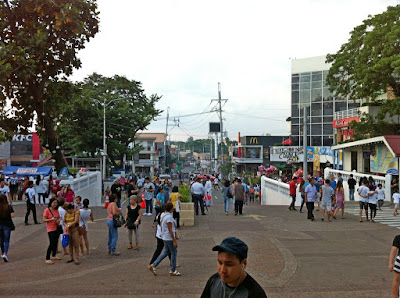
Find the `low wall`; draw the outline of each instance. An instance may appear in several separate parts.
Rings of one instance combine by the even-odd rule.
[[[281,182],[262,176],[261,179],[261,205],[285,205],[289,206],[291,202],[291,199],[289,191],[289,184]],[[295,206],[300,206],[301,202],[301,196],[299,192],[297,187],[296,201]]]
[[[190,202],[186,203],[181,202],[180,219],[180,225],[185,226],[194,226],[194,203]]]
[[[90,172],[80,177],[69,180],[61,180],[60,185],[70,184],[73,191],[74,190],[76,196],[81,196],[83,201],[86,197],[90,202],[90,206],[102,206],[101,200],[102,194],[102,182],[101,171],[95,172]]]
[[[354,179],[357,181],[357,185],[355,187],[355,201],[359,201],[359,197],[357,191],[358,186],[359,186],[358,182],[359,182],[361,178],[366,177],[372,176],[375,181],[376,185],[381,184],[385,192],[385,197],[384,201],[389,202],[391,201],[391,191],[390,184],[391,186],[392,175],[388,174],[385,176],[380,176],[365,174],[361,173],[336,170],[329,168],[325,168],[324,175],[325,179],[329,179],[332,174],[337,182],[337,174],[340,173],[343,179],[343,185],[345,193],[345,200],[349,202],[349,189],[347,181],[349,178],[350,174],[352,174]]]

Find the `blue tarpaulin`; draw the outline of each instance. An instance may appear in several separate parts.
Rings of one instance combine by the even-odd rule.
[[[14,172],[19,176],[39,176],[37,175],[47,176],[51,175],[52,171],[53,171],[52,167],[26,167],[10,166],[6,166],[2,173],[3,174],[7,176],[12,176]]]

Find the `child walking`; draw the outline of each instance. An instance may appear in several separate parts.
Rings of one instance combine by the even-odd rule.
[[[383,205],[385,197],[384,189],[382,188],[382,184],[378,184],[378,189],[376,189],[377,193],[378,203],[378,208],[381,212],[381,208]]]

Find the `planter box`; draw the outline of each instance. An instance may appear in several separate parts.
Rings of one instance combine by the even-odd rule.
[[[194,226],[194,203],[192,202],[188,203],[181,203],[180,218],[180,224],[183,226]]]

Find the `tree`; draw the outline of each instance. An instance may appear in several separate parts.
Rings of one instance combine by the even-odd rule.
[[[72,74],[73,69],[81,66],[80,60],[77,56],[77,51],[84,48],[84,44],[98,32],[98,16],[96,0],[62,0],[58,1],[46,0],[1,0],[0,5],[0,124],[6,137],[10,138],[15,132],[27,132],[32,126],[36,118],[42,143],[48,144],[56,163],[56,169],[58,170],[65,165],[61,149],[57,144],[57,133],[54,126],[62,117],[56,106],[69,98],[59,93],[66,89],[71,92],[69,83],[63,82],[64,78]],[[50,106],[51,92],[58,93],[60,102],[55,105]]]
[[[331,91],[342,97],[349,97],[354,99],[363,98],[373,98],[390,90],[397,99],[400,95],[400,5],[393,7],[388,7],[387,11],[374,16],[370,16],[352,31],[349,41],[343,45],[337,53],[328,55],[326,61],[332,64],[327,77],[327,83],[330,87]]]
[[[106,120],[107,154],[114,167],[122,166],[124,155],[130,160],[133,154],[140,151],[139,147],[130,148],[129,146],[135,139],[137,132],[146,128],[155,117],[162,112],[154,107],[161,97],[157,95],[146,96],[139,81],[129,80],[125,77],[116,75],[110,78],[94,73],[77,85],[80,93],[74,93],[74,98],[63,106],[64,120],[60,129],[64,146],[70,149],[72,154],[94,156],[98,155],[103,148],[103,105],[106,104]]]

